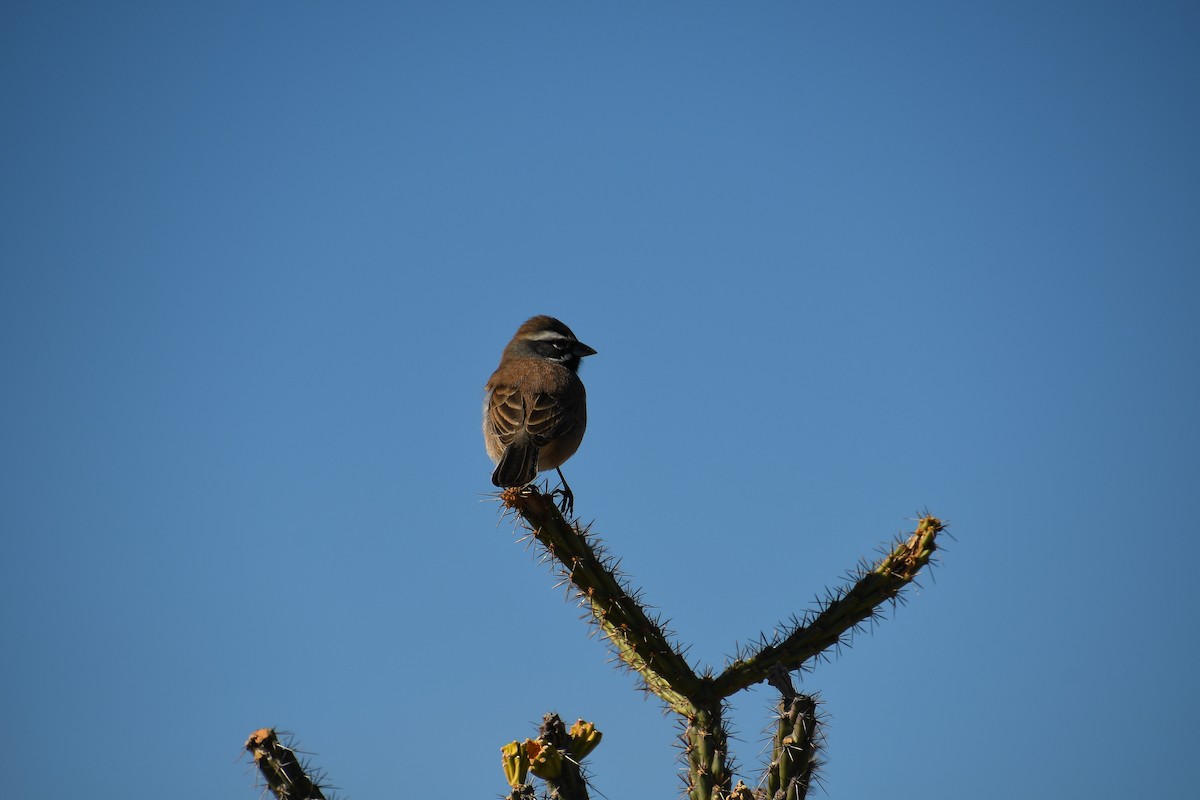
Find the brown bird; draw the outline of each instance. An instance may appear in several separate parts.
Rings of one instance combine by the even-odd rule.
[[[586,427],[586,391],[577,373],[582,358],[597,353],[594,349],[580,342],[566,325],[551,316],[538,315],[522,324],[504,351],[498,367],[486,384],[483,408],[483,432],[488,455],[497,465],[492,475],[492,483],[499,487],[520,487],[531,483],[540,471],[556,469],[562,482],[562,510],[569,515],[573,509],[573,495],[559,467],[575,453],[581,443]]]

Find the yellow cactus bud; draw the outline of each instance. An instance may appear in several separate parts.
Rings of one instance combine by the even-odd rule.
[[[753,800],[754,796],[750,788],[745,785],[740,779],[730,795],[730,800]]]
[[[540,741],[526,740],[525,745],[529,761],[529,769],[534,775],[543,779],[552,780],[559,777],[562,771],[562,754],[552,745]]]
[[[570,754],[576,761],[580,761],[593,751],[599,744],[602,738],[603,733],[596,729],[593,723],[580,719],[569,729],[570,743]]]
[[[502,747],[502,764],[507,782],[511,787],[515,788],[525,783],[530,764],[526,748],[521,743],[514,741]]]

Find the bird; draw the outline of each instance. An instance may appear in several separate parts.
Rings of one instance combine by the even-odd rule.
[[[522,487],[532,482],[539,472],[555,469],[562,483],[560,509],[569,516],[573,510],[574,496],[560,468],[579,448],[586,428],[586,390],[577,373],[582,359],[597,353],[595,349],[579,341],[570,328],[554,317],[539,314],[524,322],[504,349],[500,362],[486,384],[483,408],[483,432],[487,453],[496,466],[491,478],[496,487]]]

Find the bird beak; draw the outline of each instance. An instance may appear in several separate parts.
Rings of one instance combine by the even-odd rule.
[[[596,350],[580,342],[577,342],[572,349],[573,354],[580,358],[596,354]]]

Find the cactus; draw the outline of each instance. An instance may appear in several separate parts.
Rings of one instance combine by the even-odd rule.
[[[589,529],[565,518],[551,496],[533,487],[505,489],[499,496],[504,507],[519,516],[526,531],[556,568],[621,662],[639,678],[643,690],[657,696],[679,719],[688,800],[804,800],[815,778],[822,735],[816,697],[795,692],[789,675],[841,643],[864,623],[877,618],[883,605],[900,600],[902,591],[932,559],[944,523],[925,513],[911,534],[900,539],[875,563],[860,563],[849,585],[828,595],[817,610],[743,650],[719,674],[695,672],[660,620],[651,616]],[[544,783],[547,800],[588,800],[588,782],[581,763],[601,741],[602,733],[582,718],[568,729],[556,714],[546,714],[536,738],[510,742],[501,748],[502,767],[510,789],[507,800],[538,800],[530,775]],[[780,693],[770,759],[755,790],[740,781],[736,785],[724,717],[727,701],[737,693],[766,680]],[[274,728],[256,730],[245,743],[270,791],[280,800],[325,800],[319,782],[297,758],[295,750],[280,743]]]
[[[534,787],[526,782],[528,772],[542,779],[546,786],[550,800],[588,800],[587,784],[580,762],[599,744],[602,735],[592,723],[579,720],[568,731],[558,714],[546,714],[537,738],[508,744],[502,748],[502,762],[505,774],[512,791],[508,796],[509,800],[537,797]]]
[[[319,776],[314,775],[297,757],[295,750],[281,743],[275,728],[263,728],[255,731],[248,737],[244,747],[251,755],[269,790],[280,800],[326,800],[319,784]]]
[[[719,674],[697,674],[659,620],[652,618],[588,529],[564,517],[550,496],[533,487],[503,490],[500,502],[519,516],[528,536],[533,537],[584,606],[622,664],[638,676],[643,690],[654,694],[681,719],[688,800],[803,800],[814,780],[820,736],[816,698],[794,692],[789,675],[832,647],[836,647],[864,623],[879,617],[881,606],[899,600],[901,592],[929,562],[937,548],[937,536],[946,528],[940,520],[925,513],[911,534],[898,540],[878,562],[860,564],[850,585],[830,594],[816,611],[742,652]],[[771,756],[758,791],[740,783],[734,788],[727,731],[722,717],[726,701],[738,692],[767,680],[781,693]],[[567,800],[587,794],[557,794],[551,786],[551,796]]]

